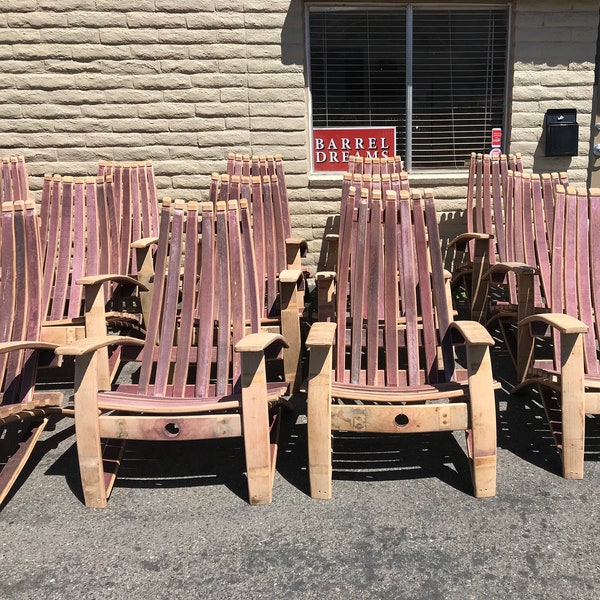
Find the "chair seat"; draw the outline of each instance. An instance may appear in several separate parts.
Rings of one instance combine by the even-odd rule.
[[[544,360],[536,360],[533,364],[531,368],[530,374],[533,378],[538,377],[554,382],[558,382],[561,372],[555,368],[552,360],[548,359]],[[584,379],[584,387],[589,388],[596,388],[600,389],[600,375],[585,374]],[[559,388],[560,387],[557,383],[555,387]]]
[[[401,403],[406,402],[418,402],[433,399],[464,397],[468,392],[468,387],[466,383],[453,382],[433,385],[403,386],[385,386],[377,387],[358,384],[343,383],[335,382],[332,386],[332,397],[349,400],[380,401]]]
[[[98,392],[98,406],[100,410],[160,414],[164,413],[173,414],[189,414],[236,409],[241,408],[241,394],[232,394],[199,398],[194,396],[194,385],[186,386],[187,397],[175,397],[167,395],[159,395],[153,396],[153,385],[149,386],[147,397],[140,397],[135,391],[137,385],[123,385],[112,391]],[[275,383],[267,383],[267,400],[270,404],[276,401],[283,395],[287,393],[288,388],[287,384]],[[167,393],[172,390],[172,386],[168,386]]]
[[[38,409],[55,408],[59,408],[63,401],[63,393],[54,391],[56,392],[35,392],[32,400],[28,401],[11,404],[4,404],[0,405],[0,422],[7,420],[11,417],[30,412],[34,412]],[[6,394],[0,394],[0,404],[4,399]],[[47,409],[44,413],[48,413]]]

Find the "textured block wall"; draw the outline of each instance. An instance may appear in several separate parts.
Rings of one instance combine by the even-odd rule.
[[[512,99],[512,110],[511,149],[527,157],[526,166],[540,172],[568,170],[571,180],[578,185],[586,185],[589,159],[596,45],[600,4],[597,0],[547,0],[543,2],[534,0],[520,0],[515,7],[514,32],[514,77]],[[545,157],[544,116],[547,110],[554,108],[576,108],[579,126],[579,152],[577,157]]]
[[[312,264],[319,261],[322,237],[338,210],[339,178],[309,177],[307,107],[304,68],[304,8],[302,0],[15,0],[0,4],[0,154],[24,153],[33,175],[33,187],[39,189],[44,171],[76,175],[93,173],[98,159],[131,160],[154,159],[161,195],[205,199],[211,171],[223,169],[227,151],[261,154],[281,153],[286,161],[295,233],[308,239]],[[518,0],[513,3],[514,12],[511,151],[524,153],[526,166],[541,170],[569,168],[575,178],[584,182],[587,161],[598,6],[598,0]],[[545,108],[566,105],[578,107],[580,125],[580,156],[571,160],[544,158],[540,143]],[[457,211],[464,207],[466,179],[465,175],[413,175],[413,185],[434,187],[445,228],[454,233],[464,225]]]
[[[307,201],[306,122],[304,75],[302,61],[282,61],[282,31],[288,15],[289,0],[59,0],[13,0],[0,6],[0,153],[23,153],[35,177],[49,171],[73,174],[94,173],[97,158],[120,160],[154,159],[161,193],[187,198],[205,197],[211,171],[223,169],[228,150],[260,154],[283,153],[293,194],[300,205],[296,222],[312,239],[312,231],[300,200]],[[285,53],[290,54],[303,44],[302,29],[287,34]],[[33,178],[34,187],[40,188],[41,179]]]

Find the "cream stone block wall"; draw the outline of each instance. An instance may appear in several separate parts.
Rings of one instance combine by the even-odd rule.
[[[94,173],[98,159],[131,160],[154,159],[161,196],[205,199],[211,172],[223,170],[227,151],[255,154],[281,153],[285,160],[295,232],[309,240],[309,265],[319,264],[323,234],[335,226],[341,178],[309,176],[309,138],[304,38],[304,5],[302,0],[14,0],[0,5],[0,154],[24,153],[37,191],[45,171],[76,175]],[[574,181],[586,182],[599,2],[595,0],[515,0],[513,7],[510,150],[524,154],[526,166],[538,171],[568,169]],[[546,108],[577,107],[580,126],[580,155],[571,159],[549,159],[543,156],[542,124]],[[444,227],[449,236],[464,227],[460,212],[464,207],[466,174],[412,175],[413,187],[434,187]]]
[[[513,30],[513,58],[514,66],[511,127],[511,151],[522,153],[525,158],[525,165],[537,172],[568,171],[571,181],[577,185],[586,186],[588,173],[593,104],[595,59],[600,2],[593,0],[548,0],[543,2],[531,0],[521,0],[515,3]],[[547,109],[576,108],[579,127],[579,140],[578,157],[545,157],[544,117]]]

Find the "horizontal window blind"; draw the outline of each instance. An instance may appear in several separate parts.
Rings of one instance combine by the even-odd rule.
[[[311,13],[310,30],[311,83],[313,127],[396,126],[397,152],[404,154],[404,147],[406,120],[406,85],[405,74],[406,52],[406,11],[367,9],[361,10],[350,10],[316,11]]]
[[[471,152],[489,151],[491,128],[503,126],[505,92],[508,10],[491,8],[458,8],[430,9],[416,6],[412,12],[412,30],[406,35],[407,11],[405,7],[383,9],[371,7],[349,9],[331,8],[313,8],[309,13],[310,86],[312,101],[312,123],[314,127],[396,126],[397,153],[409,158],[413,169],[464,169]],[[412,145],[406,148],[406,124],[411,123]],[[412,81],[406,81],[407,60],[412,60]],[[407,93],[412,93],[411,103],[407,103]],[[407,115],[407,104],[412,106],[412,113]]]
[[[482,10],[415,10],[413,21],[413,110],[412,163],[414,168],[463,168],[472,151],[489,150],[492,127],[502,127],[505,95],[505,76],[507,25],[506,11]]]

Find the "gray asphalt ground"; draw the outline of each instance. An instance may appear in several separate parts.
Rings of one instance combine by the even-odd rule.
[[[0,511],[0,599],[266,598],[349,599],[359,598],[444,599],[600,599],[600,461],[600,426],[597,419],[588,419],[586,471],[583,481],[568,481],[560,478],[560,463],[534,394],[509,397],[512,371],[500,346],[494,350],[495,373],[506,389],[498,391],[498,496],[479,501],[472,496],[462,437],[448,434],[362,437],[336,436],[334,446],[334,498],[330,501],[311,500],[308,494],[305,409],[301,397],[296,399],[296,411],[285,416],[272,505],[257,507],[247,505],[241,440],[154,444],[130,443],[107,509],[90,511],[82,503],[72,420],[63,418],[38,446],[28,470]]]

